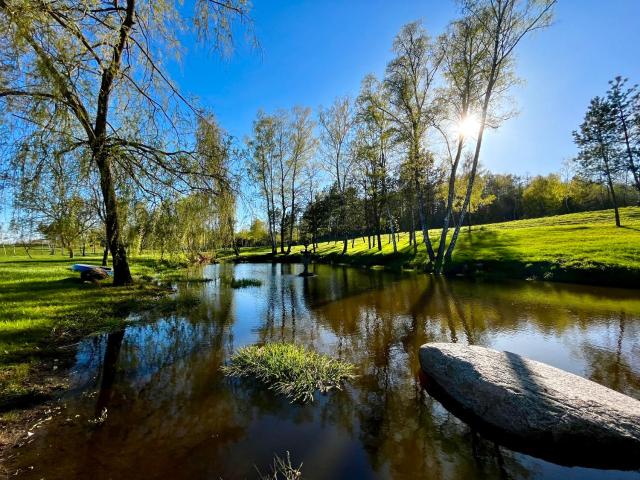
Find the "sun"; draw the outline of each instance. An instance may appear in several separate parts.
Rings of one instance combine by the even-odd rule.
[[[460,137],[472,137],[477,135],[480,125],[478,120],[475,115],[469,114],[462,119],[461,118],[456,126],[456,131]]]

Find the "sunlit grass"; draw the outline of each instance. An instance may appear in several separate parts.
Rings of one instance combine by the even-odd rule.
[[[303,403],[313,401],[314,393],[318,390],[323,393],[333,389],[341,389],[343,382],[354,378],[354,366],[349,364],[315,352],[307,350],[298,345],[283,343],[272,343],[262,346],[251,346],[242,348],[233,355],[228,365],[223,367],[223,371],[227,376],[256,378],[273,390],[288,397],[293,402],[299,401]]]
[[[70,270],[71,263],[99,264],[102,256],[94,255],[72,259],[60,256],[51,256],[44,252],[32,252],[32,260],[25,255],[0,255],[0,395],[7,392],[17,392],[24,389],[26,376],[17,374],[29,370],[51,354],[59,345],[71,342],[85,334],[112,329],[122,325],[128,312],[136,308],[147,308],[164,303],[164,290],[142,279],[143,276],[157,278],[166,273],[174,274],[177,265],[162,263],[150,256],[136,258],[131,264],[133,276],[139,280],[133,287],[111,287],[111,279],[107,279],[98,286],[80,281],[79,274]]]

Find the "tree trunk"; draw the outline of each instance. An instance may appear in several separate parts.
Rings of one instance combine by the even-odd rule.
[[[105,219],[107,243],[111,252],[114,276],[113,286],[129,285],[133,283],[128,263],[125,246],[121,236],[117,207],[115,188],[110,162],[109,153],[106,147],[109,103],[109,99],[116,73],[120,71],[122,54],[127,45],[130,31],[135,21],[135,0],[128,0],[126,5],[124,18],[119,31],[118,41],[113,47],[113,56],[109,65],[103,71],[97,102],[96,115],[92,148],[93,159],[98,168],[100,175],[100,183],[105,209]]]
[[[107,266],[108,256],[109,250],[108,246],[105,246],[104,252],[103,254],[101,266]],[[162,260],[163,253],[161,249],[161,258]]]
[[[456,153],[449,177],[447,203],[446,211],[443,221],[443,225],[437,252],[435,270],[436,274],[441,274],[443,270],[445,261],[445,252],[446,242],[449,226],[449,222],[452,214],[455,197],[455,186],[457,170],[462,152],[463,142],[461,137],[458,141]]]
[[[620,217],[619,213],[617,200],[611,175],[609,167],[608,161],[605,156],[604,160],[605,166],[605,171],[607,178],[609,190],[614,209],[616,227],[621,227]]]
[[[417,177],[417,173],[416,172],[415,181],[415,185],[418,201],[418,207],[419,215],[423,236],[423,240],[425,244],[430,261],[435,261],[435,253],[430,239],[428,230],[429,230],[426,214],[426,209],[425,205],[424,196]]]
[[[393,249],[394,253],[397,253],[397,245],[395,233],[395,228],[393,219],[391,215],[390,209],[388,203],[386,205],[386,209],[389,223],[391,232],[391,236],[393,245]]]
[[[105,219],[107,244],[111,253],[114,277],[113,284],[117,286],[129,285],[133,283],[128,262],[126,250],[124,243],[121,237],[114,183],[109,162],[104,149],[99,149],[94,155],[100,174],[100,181],[105,207]]]
[[[626,151],[629,163],[628,167],[631,171],[633,176],[635,185],[640,193],[640,176],[638,172],[638,169],[635,163],[634,158],[633,152],[631,147],[630,142],[627,125],[625,117],[621,108],[619,108],[620,117],[625,141]]]
[[[413,239],[414,256],[415,255],[417,255],[418,246],[416,233],[415,222],[415,217],[414,206],[412,202],[411,209],[411,228]]]
[[[480,154],[489,106],[491,96],[494,83],[494,80],[491,80],[488,85],[484,100],[481,121],[475,148],[472,167],[469,177],[465,197],[458,220],[456,224],[455,229],[445,255],[444,259],[446,262],[450,261],[461,228],[464,223],[465,217],[469,207],[471,196]],[[493,67],[490,75],[494,75],[495,70]]]

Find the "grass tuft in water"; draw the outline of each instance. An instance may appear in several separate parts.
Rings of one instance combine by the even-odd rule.
[[[294,467],[291,461],[289,452],[287,450],[286,455],[286,459],[276,455],[271,466],[271,472],[268,474],[263,474],[256,468],[259,480],[298,480],[302,478],[302,462],[298,467]]]
[[[239,349],[232,357],[230,363],[222,368],[226,376],[243,377],[254,377],[269,386],[269,388],[288,397],[293,402],[300,402],[305,403],[313,400],[313,396],[316,390],[324,393],[332,389],[341,389],[342,383],[355,377],[353,365],[307,350],[300,346],[287,343],[272,343],[262,346],[250,346]]]
[[[262,282],[258,279],[232,279],[230,283],[231,288],[237,289],[241,288],[254,287],[258,287],[262,285]]]

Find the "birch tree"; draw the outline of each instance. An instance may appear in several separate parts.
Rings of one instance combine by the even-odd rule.
[[[549,25],[551,21],[553,10],[556,0],[463,0],[463,15],[477,21],[484,49],[488,52],[483,67],[483,84],[478,128],[471,168],[467,183],[467,189],[461,212],[455,226],[453,234],[444,256],[444,263],[450,259],[454,250],[459,233],[469,209],[475,178],[478,168],[485,130],[489,124],[489,116],[491,109],[498,109],[497,103],[513,84],[514,56],[516,48],[525,37],[533,32]]]
[[[318,115],[320,128],[320,141],[323,148],[323,167],[332,178],[336,186],[339,199],[338,214],[338,231],[342,237],[343,245],[342,255],[346,253],[348,246],[348,231],[346,223],[347,215],[347,197],[346,193],[351,179],[354,160],[351,150],[354,133],[355,119],[353,101],[348,97],[336,98],[332,105],[325,109],[321,108]]]
[[[429,233],[428,197],[431,191],[424,191],[434,186],[429,183],[429,175],[433,170],[432,158],[426,147],[427,135],[434,116],[433,102],[434,84],[439,66],[442,59],[428,34],[419,22],[413,22],[404,26],[393,42],[394,59],[387,65],[384,85],[390,104],[390,109],[383,109],[395,124],[398,140],[406,146],[408,160],[407,164],[411,173],[417,199],[419,218],[428,255],[431,261],[436,259]]]

